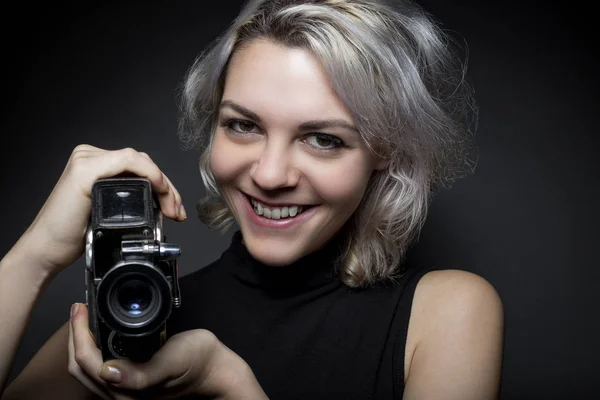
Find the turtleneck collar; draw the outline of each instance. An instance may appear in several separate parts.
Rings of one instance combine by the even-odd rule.
[[[345,235],[339,232],[320,249],[301,258],[288,266],[275,267],[264,264],[252,257],[243,242],[241,231],[237,231],[233,235],[229,249],[224,253],[236,259],[232,264],[231,272],[239,281],[248,286],[258,287],[273,295],[285,297],[303,292],[332,283],[340,283],[337,266],[337,259],[343,248]]]

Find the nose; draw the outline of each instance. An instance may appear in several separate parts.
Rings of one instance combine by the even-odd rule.
[[[282,143],[280,144],[274,142],[270,142],[265,145],[256,161],[252,164],[250,175],[256,185],[265,190],[274,190],[288,188],[296,186],[300,175],[298,169],[294,166],[293,155],[291,150]]]

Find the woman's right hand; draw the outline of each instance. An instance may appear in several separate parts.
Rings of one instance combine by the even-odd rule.
[[[91,191],[93,183],[98,179],[112,177],[125,172],[131,173],[149,180],[158,198],[163,215],[174,220],[182,221],[186,219],[186,214],[181,202],[181,196],[165,175],[147,154],[129,148],[113,151],[109,151],[88,145],[79,145],[74,149],[62,174],[52,192],[33,222],[24,234],[14,250],[25,252],[28,260],[42,268],[44,274],[54,275],[77,260],[82,253],[85,245],[85,235],[91,211]]]

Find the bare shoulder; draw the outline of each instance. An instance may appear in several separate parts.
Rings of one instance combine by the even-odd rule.
[[[495,399],[498,391],[502,357],[504,313],[501,299],[495,288],[484,278],[473,273],[459,270],[441,270],[429,272],[422,277],[415,290],[407,339],[405,367],[406,398],[428,398]]]
[[[446,313],[450,312],[456,316],[463,313],[494,312],[502,312],[502,303],[499,295],[496,290],[485,278],[470,272],[452,269],[427,272],[416,287],[414,301],[430,310],[437,309]]]

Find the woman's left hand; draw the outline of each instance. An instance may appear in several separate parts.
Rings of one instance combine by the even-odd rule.
[[[87,388],[104,399],[126,400],[139,398],[170,399],[198,395],[221,399],[236,399],[241,398],[268,399],[246,362],[217,339],[214,334],[206,330],[192,330],[180,333],[170,338],[158,352],[147,363],[135,363],[124,360],[111,360],[104,363],[101,354],[88,327],[88,310],[84,304],[75,304],[72,313],[69,329],[69,373]]]

